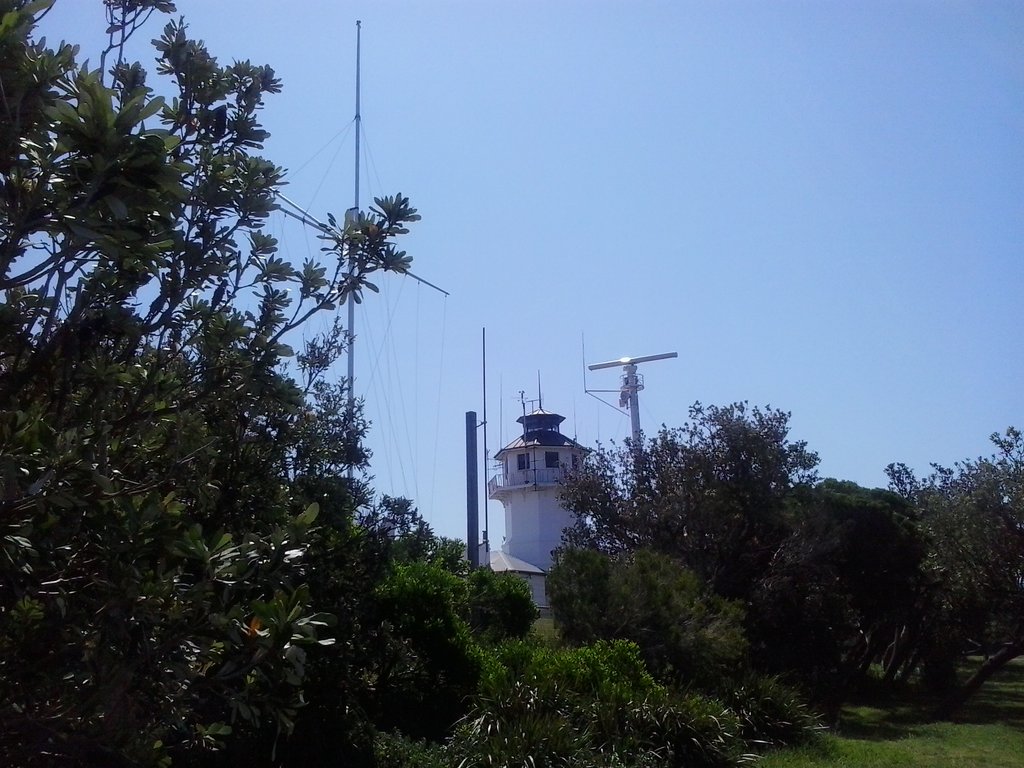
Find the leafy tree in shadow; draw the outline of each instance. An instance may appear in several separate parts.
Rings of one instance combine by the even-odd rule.
[[[385,199],[324,239],[322,256],[295,267],[277,255],[277,242],[262,229],[284,178],[282,170],[258,154],[267,135],[257,120],[265,97],[281,89],[272,68],[241,61],[222,66],[179,20],[170,22],[154,42],[169,100],[155,96],[142,65],[125,60],[125,42],[152,13],[174,12],[174,4],[160,0],[106,1],[110,39],[97,72],[81,68],[70,44],[51,48],[35,38],[34,21],[50,4],[13,0],[0,4],[0,72],[4,113],[0,138],[0,751],[19,765],[159,765],[169,758],[219,746],[236,731],[259,727],[287,733],[302,703],[306,653],[320,642],[331,620],[314,609],[304,564],[319,505],[295,481],[321,464],[360,466],[360,416],[350,409],[330,424],[310,413],[336,395],[322,378],[346,339],[336,324],[295,357],[287,342],[308,318],[360,298],[376,271],[404,271],[410,260],[393,242],[418,216],[402,195]],[[343,506],[366,496],[361,483],[338,480],[326,493]],[[315,443],[312,424],[341,439],[332,447]]]

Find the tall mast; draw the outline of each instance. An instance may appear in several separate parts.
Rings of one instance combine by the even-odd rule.
[[[361,134],[360,89],[361,73],[360,69],[361,49],[361,20],[356,20],[357,37],[356,60],[355,115],[354,199],[353,214],[357,217],[359,213],[360,179],[360,140]],[[354,414],[355,397],[354,382],[355,302],[351,294],[348,298],[348,342],[347,365],[348,389],[348,410],[350,417]],[[354,252],[350,244],[349,259],[350,275],[354,275],[356,268],[356,261]]]
[[[361,88],[361,21],[357,20],[356,24],[357,30],[355,99],[355,153],[354,176],[354,208],[359,209],[360,183],[360,160],[361,116],[360,106]]]
[[[635,452],[642,450],[642,437],[639,418],[639,403],[638,392],[644,388],[643,379],[637,373],[636,364],[679,357],[676,352],[658,354],[633,358],[627,357],[602,363],[594,364],[587,366],[592,371],[621,366],[623,371],[622,382],[620,393],[620,407],[628,407],[630,412],[632,447]]]

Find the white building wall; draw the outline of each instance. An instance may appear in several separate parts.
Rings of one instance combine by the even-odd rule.
[[[573,515],[558,503],[559,485],[527,485],[517,489],[505,491],[501,498],[504,507],[506,536],[503,551],[545,570],[549,569],[552,563],[552,551],[561,545],[563,529],[573,525]]]
[[[560,435],[552,437],[555,445],[535,445],[503,448],[498,455],[500,476],[489,480],[489,497],[501,501],[504,509],[506,537],[501,550],[546,572],[553,563],[552,551],[561,546],[563,531],[574,524],[574,516],[559,504],[560,482],[565,470],[573,468],[587,453],[581,446],[565,445],[566,439]],[[556,414],[538,412],[526,416],[528,429],[523,438],[529,442],[544,441],[547,431],[536,428],[543,422],[556,425],[563,419]],[[547,605],[542,592],[536,595],[538,605]],[[551,462],[552,466],[548,466],[548,453],[558,455]],[[522,455],[529,456],[529,463],[519,463]]]

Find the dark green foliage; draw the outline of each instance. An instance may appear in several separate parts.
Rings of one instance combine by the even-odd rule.
[[[436,536],[428,524],[420,515],[409,499],[385,496],[378,503],[360,510],[359,519],[360,527],[368,533],[375,546],[379,547],[378,554],[381,559],[388,562],[409,563],[420,561],[435,564],[453,574],[466,575],[469,570],[464,554],[464,545],[458,541]]]
[[[739,724],[721,703],[695,694],[673,694],[655,682],[646,669],[635,645],[621,640],[572,649],[552,649],[526,642],[511,642],[496,648],[494,660],[487,666],[475,712],[462,723],[449,747],[452,760],[468,766],[499,765],[620,766],[731,766],[744,745],[738,738]]]
[[[441,745],[425,741],[416,741],[397,732],[377,733],[375,738],[373,759],[375,768],[452,768],[447,752]]]
[[[893,464],[888,468],[894,487],[917,506],[930,544],[925,564],[933,588],[918,602],[921,630],[913,637],[916,653],[923,662],[923,676],[934,690],[949,690],[949,695],[935,713],[941,717],[951,717],[993,674],[1024,652],[1024,437],[1018,429],[1013,428],[990,436],[996,450],[992,456],[956,463],[952,469],[935,466],[932,476],[920,481],[905,467]],[[989,658],[970,679],[955,687],[954,669],[958,656],[968,650],[983,650]]]
[[[733,674],[745,664],[746,641],[743,634],[741,608],[735,603],[706,592],[699,579],[664,555],[645,550],[613,557],[588,550],[564,550],[548,576],[548,589],[553,611],[563,636],[570,642],[584,643],[599,639],[624,639],[636,642],[647,665],[662,679],[711,687],[720,679]]]
[[[495,696],[519,683],[533,687],[546,698],[561,697],[567,700],[588,701],[595,699],[624,703],[634,698],[642,699],[661,689],[647,669],[635,644],[623,640],[601,641],[578,648],[548,648],[534,641],[520,640],[506,642],[494,648],[481,682],[480,690],[483,697]]]
[[[802,681],[822,703],[834,709],[850,687],[856,685],[874,661],[885,651],[895,634],[913,620],[914,607],[927,582],[921,568],[927,545],[907,503],[892,492],[864,489],[852,483],[827,480],[793,500],[792,529],[755,589],[747,624],[759,667],[776,673],[786,673]]]
[[[668,555],[696,574],[716,593],[730,599],[746,599],[757,577],[763,572],[786,533],[785,513],[787,500],[792,491],[813,481],[818,458],[804,443],[789,440],[789,414],[778,410],[753,408],[739,402],[722,408],[697,404],[690,409],[690,422],[679,429],[664,429],[643,445],[594,452],[563,487],[563,503],[577,515],[577,526],[566,534],[570,546],[595,549],[612,554],[648,548]]]
[[[218,763],[261,765],[274,753],[273,765],[303,766],[320,764],[325,754],[348,766],[372,766],[385,759],[393,765],[438,751],[419,743],[402,731],[441,740],[450,726],[466,709],[463,702],[474,690],[480,652],[466,622],[468,608],[465,560],[460,560],[454,574],[448,567],[452,547],[449,541],[437,538],[407,500],[386,497],[364,509],[356,520],[352,512],[338,524],[324,525],[311,532],[304,565],[313,601],[335,615],[338,623],[326,631],[336,642],[307,654],[305,688],[306,704],[297,714],[294,731],[287,739],[270,732],[246,733],[217,756]],[[302,484],[308,491],[331,489],[322,482]]]
[[[480,568],[472,571],[467,579],[470,626],[476,634],[492,643],[509,638],[522,638],[528,634],[539,615],[538,609],[534,603],[529,585],[522,579],[510,573],[497,574],[488,568]]]
[[[466,621],[467,589],[465,580],[436,565],[422,562],[396,566],[393,574],[378,588],[376,598],[388,641],[375,686],[378,693],[379,723],[385,730],[396,728],[413,737],[440,740],[466,710],[466,698],[476,690],[480,672],[480,653]]]
[[[571,547],[550,575],[548,588],[565,637],[577,643],[600,637],[635,638],[653,670],[714,688],[723,672],[704,656],[695,673],[686,667],[686,657],[701,658],[700,648],[689,643],[676,617],[690,611],[669,595],[688,593],[680,574],[696,573],[717,598],[737,598],[745,604],[744,635],[749,639],[751,666],[797,680],[832,717],[845,697],[877,666],[886,685],[906,680],[918,671],[933,690],[954,687],[956,659],[969,649],[991,651],[991,659],[972,680],[960,686],[939,713],[949,711],[999,667],[1024,651],[1022,498],[1024,442],[1018,429],[992,436],[998,452],[993,457],[963,462],[920,481],[906,467],[890,466],[893,491],[872,490],[832,479],[812,486],[816,457],[802,444],[788,440],[788,415],[738,404],[724,408],[693,408],[690,425],[665,431],[643,445],[595,453],[565,485],[562,499],[579,517],[568,538]],[[656,569],[635,559],[648,549],[671,558]],[[729,643],[712,646],[727,652]]]
[[[173,3],[106,1],[111,36],[98,72],[78,68],[70,45],[52,51],[33,39],[33,19],[48,3],[0,2],[0,70],[4,119],[0,128],[0,646],[0,751],[13,765],[159,764],[172,755],[196,763],[198,754],[250,732],[282,737],[294,726],[311,661],[334,620],[314,607],[307,555],[321,500],[341,531],[346,507],[367,500],[365,489],[339,473],[366,460],[358,445],[363,426],[357,409],[338,410],[345,390],[323,384],[322,375],[340,348],[336,328],[314,341],[291,371],[287,338],[311,316],[357,298],[371,273],[405,269],[408,260],[391,242],[416,215],[403,197],[382,199],[348,228],[325,236],[323,257],[296,268],[276,255],[276,242],[262,231],[283,179],[283,171],[257,154],[266,135],[256,119],[266,96],[281,89],[272,69],[242,61],[223,66],[176,21],[155,40],[158,72],[173,98],[155,98],[141,66],[123,60],[125,41],[152,12],[172,12]]]
[[[764,747],[801,744],[810,740],[821,728],[819,721],[799,692],[783,684],[777,677],[749,674],[720,687],[719,695],[737,717],[740,725],[740,733],[749,744],[760,744]]]
[[[577,645],[608,637],[608,623],[617,617],[607,615],[607,609],[613,600],[611,579],[614,561],[612,557],[591,549],[564,549],[558,553],[555,563],[547,575],[546,588],[553,612],[557,618],[560,636],[569,643]]]

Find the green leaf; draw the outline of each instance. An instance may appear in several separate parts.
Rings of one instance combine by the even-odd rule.
[[[118,197],[114,195],[109,195],[105,198],[105,202],[117,220],[122,220],[128,218],[128,209],[124,202]]]
[[[142,109],[139,115],[139,120],[144,120],[154,115],[165,107],[163,97],[154,97]]]
[[[232,732],[232,727],[226,724],[218,722],[210,725],[203,729],[206,735],[217,737],[230,735]]]
[[[296,522],[304,527],[312,524],[316,519],[319,514],[319,505],[317,502],[313,502],[300,514],[296,517]]]

